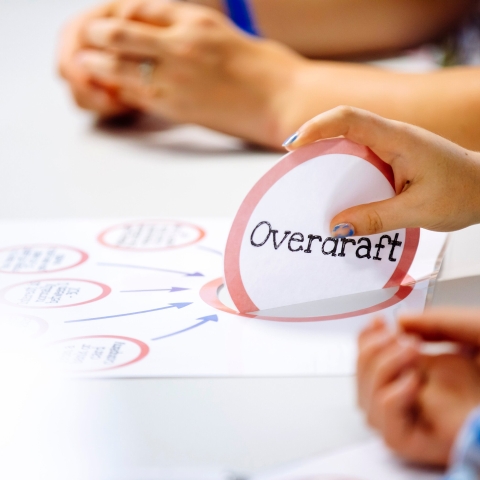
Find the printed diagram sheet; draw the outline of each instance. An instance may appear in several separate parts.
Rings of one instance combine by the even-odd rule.
[[[438,268],[437,261],[444,245],[445,235],[421,231],[419,247],[410,271],[417,283],[272,310],[245,314],[238,313],[223,286],[223,252],[231,223],[229,219],[197,219],[0,221],[0,333],[38,344],[68,375],[94,377],[233,376],[343,375],[354,373],[356,333],[375,315],[381,313],[392,323],[400,310],[424,309],[430,280]]]
[[[316,458],[306,459],[253,477],[252,480],[384,480],[439,480],[443,477],[439,470],[424,469],[420,467],[408,464],[395,457],[382,443],[381,439],[375,439],[323,455]]]

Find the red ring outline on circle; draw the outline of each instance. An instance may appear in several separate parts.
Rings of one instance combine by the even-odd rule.
[[[12,285],[8,287],[3,288],[0,292],[0,302],[9,305],[19,308],[43,309],[60,308],[65,308],[77,306],[86,304],[94,302],[100,300],[104,298],[110,294],[112,290],[110,286],[95,281],[83,279],[61,278],[52,278],[54,279],[38,280],[34,280],[27,282],[23,282]],[[5,297],[6,293],[11,289],[21,285],[26,285],[31,283],[40,282],[44,281],[76,281],[94,284],[102,288],[102,293],[98,296],[92,299],[78,303],[73,304],[69,305],[47,306],[42,306],[38,307],[32,306],[22,306],[8,301]]]
[[[51,244],[28,244],[26,245],[22,245],[10,247],[2,248],[1,247],[0,252],[5,251],[24,248],[48,247],[52,248],[63,248],[68,250],[72,250],[77,252],[81,254],[80,260],[76,263],[72,265],[52,270],[33,272],[35,271],[23,272],[11,272],[5,271],[0,269],[0,274],[35,274],[54,273],[76,267],[88,260],[89,256],[87,253],[75,247],[65,245]]]
[[[48,322],[43,319],[39,317],[29,316],[27,316],[28,318],[33,319],[40,325],[40,329],[39,330],[32,338],[37,338],[44,334],[47,330],[48,330],[49,326]]]
[[[37,338],[44,334],[47,330],[48,330],[49,326],[48,322],[43,319],[39,317],[27,315],[21,315],[23,316],[36,321],[40,326],[40,328],[38,332],[30,338]]]
[[[255,184],[243,201],[234,219],[228,238],[225,251],[224,267],[226,282],[229,286],[229,291],[234,294],[233,301],[239,310],[245,312],[260,310],[255,304],[246,291],[240,272],[240,251],[247,224],[256,207],[263,197],[277,181],[296,167],[305,162],[321,155],[334,154],[346,154],[362,158],[377,168],[385,176],[395,191],[393,170],[367,147],[342,138],[325,140],[307,145],[286,155]],[[418,246],[420,235],[420,228],[406,228],[404,249],[402,255],[394,272],[383,288],[401,285],[407,275],[414,258]]]
[[[122,250],[140,252],[147,252],[168,250],[186,247],[194,244],[200,241],[206,234],[205,230],[198,226],[187,222],[172,220],[155,220],[149,221],[139,221],[127,222],[109,227],[103,231],[98,235],[97,240],[100,244],[106,247]],[[167,223],[184,225],[195,229],[199,235],[196,239],[184,244],[164,247],[148,248],[144,249],[111,245],[105,241],[105,236],[110,232],[115,229],[129,225],[149,224],[151,223],[156,224]]]
[[[25,315],[17,313],[13,313],[14,319],[15,321],[15,316],[20,317],[29,318],[27,319],[33,320],[40,326],[39,331],[35,334],[31,336],[24,336],[27,338],[37,338],[44,334],[47,330],[48,330],[49,326],[48,322],[43,319],[42,318],[30,315]]]
[[[73,340],[77,340],[91,338],[111,338],[129,341],[136,344],[140,347],[140,354],[135,358],[124,364],[100,369],[92,370],[78,370],[70,373],[75,373],[96,372],[110,370],[124,367],[131,364],[135,363],[141,360],[148,354],[150,349],[147,344],[139,340],[128,337],[112,335],[93,335],[87,336],[73,337],[66,339],[56,341],[51,343],[50,345],[53,345],[66,342]]]
[[[398,291],[390,298],[376,305],[355,311],[340,314],[312,317],[274,317],[244,313],[240,313],[228,307],[221,302],[218,297],[218,288],[224,284],[222,277],[209,282],[202,286],[199,293],[200,297],[205,303],[214,308],[221,311],[238,316],[249,318],[280,322],[314,322],[332,320],[337,320],[359,316],[377,312],[384,309],[392,306],[407,298],[414,289],[414,285],[400,285]]]

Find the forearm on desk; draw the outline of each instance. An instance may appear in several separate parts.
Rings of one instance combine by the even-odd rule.
[[[276,106],[279,120],[275,131],[278,137],[274,141],[281,143],[282,138],[290,135],[304,122],[322,112],[340,105],[347,105],[365,109],[389,118],[420,126],[473,150],[480,150],[480,68],[466,67],[456,67],[423,74],[409,74],[393,72],[374,67],[357,64],[329,62],[305,62],[305,66],[296,73],[290,89],[279,98]]]
[[[314,58],[336,58],[368,54],[380,54],[411,47],[436,38],[458,25],[472,9],[475,1],[469,0],[382,0],[249,0],[259,30],[265,37],[279,41],[291,47],[304,55]],[[192,2],[209,6],[223,11],[223,0],[191,0]]]

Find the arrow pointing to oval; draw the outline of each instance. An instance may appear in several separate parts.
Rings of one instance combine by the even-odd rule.
[[[123,264],[107,263],[101,262],[96,264],[100,266],[117,267],[130,268],[147,270],[178,274],[183,275],[189,277],[202,277],[204,276],[201,272],[196,272],[192,273],[174,270],[158,268],[153,267],[133,265],[127,264]]]
[[[151,340],[153,341],[162,339],[177,335],[187,331],[191,330],[200,326],[208,322],[218,322],[218,318],[217,315],[208,315],[210,316],[201,317],[196,319],[196,320],[200,320],[200,322],[196,324],[186,328],[173,333],[154,338]]]
[[[65,323],[69,323],[89,321],[105,319],[120,317],[127,316],[142,314],[147,313],[174,308],[180,309],[188,306],[193,303],[191,302],[187,303],[170,303],[169,306],[162,307],[148,310],[119,314],[107,316],[87,318],[84,319],[70,320],[65,321]]]
[[[121,291],[121,293],[127,293],[144,292],[148,292],[167,291],[171,293],[172,293],[180,291],[190,290],[189,288],[174,287],[163,289],[153,289],[135,290],[131,290]]]

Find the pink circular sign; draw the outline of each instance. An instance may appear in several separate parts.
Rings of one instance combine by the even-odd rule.
[[[0,249],[0,273],[26,274],[51,273],[73,268],[85,262],[88,258],[88,254],[81,250],[70,246],[50,244],[34,244],[30,245],[12,246],[11,247]]]
[[[110,370],[128,366],[141,360],[146,357],[149,352],[149,348],[147,344],[137,339],[122,336],[110,335],[95,335],[91,336],[85,336],[75,337],[58,341],[49,345],[49,354],[52,362],[70,373],[79,373],[96,372]]]
[[[0,302],[18,307],[27,308],[57,308],[77,306],[101,300],[111,293],[111,288],[104,284],[95,281],[80,279],[57,278],[51,279],[37,280],[15,284],[0,290]]]
[[[418,246],[420,233],[419,229],[402,229],[377,235],[337,239],[330,236],[329,222],[334,215],[350,206],[382,200],[395,196],[393,173],[390,167],[367,148],[344,139],[333,139],[311,144],[285,156],[256,183],[243,202],[234,220],[228,239],[225,254],[225,278],[229,293],[239,311],[245,313],[398,286],[406,279]]]
[[[0,334],[3,338],[11,336],[18,338],[37,338],[47,331],[48,325],[46,321],[41,318],[35,316],[13,313],[2,313],[0,316]]]
[[[214,308],[221,311],[239,316],[256,319],[280,322],[314,322],[332,320],[339,320],[379,312],[397,304],[409,296],[415,287],[408,285],[400,286],[396,292],[388,299],[379,303],[360,309],[354,311],[335,314],[319,316],[303,317],[284,317],[241,313],[230,308],[221,301],[218,294],[219,289],[224,285],[222,278],[217,278],[204,285],[200,290],[200,297],[205,303]]]
[[[205,231],[196,225],[181,221],[169,220],[146,220],[144,221],[137,221],[127,222],[107,228],[98,236],[98,240],[102,245],[112,248],[133,251],[159,251],[186,247],[198,242],[205,236]]]

